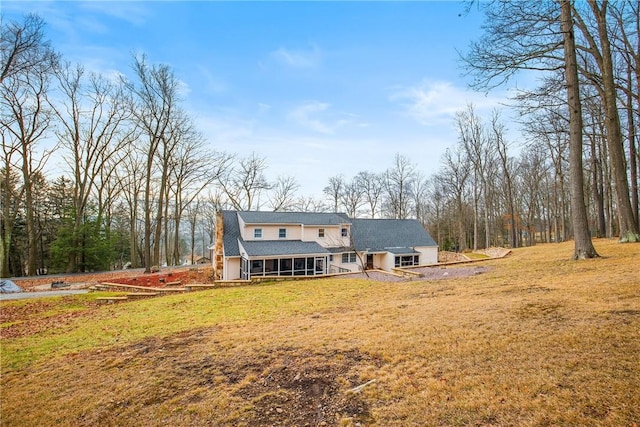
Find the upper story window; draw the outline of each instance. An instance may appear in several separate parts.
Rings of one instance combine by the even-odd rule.
[[[258,239],[262,238],[262,229],[260,228],[255,228],[254,231],[254,238]]]
[[[287,237],[287,232],[286,228],[280,228],[279,231],[279,238],[281,238],[282,239]]]
[[[325,237],[325,229],[323,228],[319,228],[318,231],[318,237],[321,238]]]
[[[344,237],[348,237],[348,229],[346,228],[342,228],[341,231],[341,236]]]

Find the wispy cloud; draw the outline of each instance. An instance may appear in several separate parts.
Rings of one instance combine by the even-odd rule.
[[[227,90],[227,86],[221,79],[216,76],[206,67],[202,66],[198,66],[198,69],[203,78],[204,82],[203,88],[207,91],[216,94],[224,92]]]
[[[367,124],[359,122],[357,115],[343,112],[335,112],[331,110],[331,104],[317,101],[310,101],[302,104],[290,111],[287,115],[288,119],[303,127],[322,134],[332,134],[338,129],[345,126],[350,125],[365,127]]]
[[[300,125],[320,133],[329,134],[333,132],[332,127],[322,122],[318,117],[330,107],[331,104],[314,101],[312,102],[306,103],[297,107],[288,114],[288,118],[296,122]]]
[[[142,26],[146,22],[151,11],[144,2],[113,2],[91,1],[82,3],[81,7],[88,12],[110,16],[130,23],[137,26]]]
[[[403,108],[405,113],[423,125],[436,125],[449,123],[458,111],[465,109],[469,103],[473,103],[478,110],[491,109],[500,106],[507,99],[493,96],[486,96],[479,93],[467,91],[455,86],[451,82],[423,80],[420,84],[413,86],[396,88],[390,97],[390,101],[399,103]]]
[[[218,151],[225,151],[232,153],[242,151],[242,147],[254,138],[254,128],[255,124],[250,120],[235,117],[232,112],[216,110],[205,115],[195,115],[195,121],[198,129],[202,132],[211,148]]]
[[[322,54],[320,50],[317,46],[313,45],[308,49],[300,49],[298,50],[281,47],[275,51],[271,52],[271,57],[280,63],[293,68],[314,68],[321,64]]]
[[[261,115],[265,115],[269,113],[271,111],[272,107],[271,105],[264,103],[258,103],[257,106],[258,114]]]

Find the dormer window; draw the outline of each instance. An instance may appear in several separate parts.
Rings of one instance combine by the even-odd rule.
[[[348,229],[346,228],[342,228],[341,231],[341,236],[344,237],[348,237]]]
[[[255,228],[254,231],[254,238],[257,239],[261,239],[262,237],[262,229],[260,228]]]
[[[279,231],[279,238],[281,239],[285,239],[287,237],[286,228],[280,228]]]

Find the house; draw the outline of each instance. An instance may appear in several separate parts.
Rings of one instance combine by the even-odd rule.
[[[212,261],[211,260],[210,258],[206,256],[195,255],[193,256],[188,256],[185,260],[185,265],[197,265],[208,264]]]
[[[312,276],[343,272],[358,272],[365,268],[389,270],[393,268],[437,263],[438,246],[417,220],[371,219],[352,219],[341,213],[322,213],[235,211],[225,210],[218,214],[214,247],[213,264],[217,280],[249,279],[266,276]]]

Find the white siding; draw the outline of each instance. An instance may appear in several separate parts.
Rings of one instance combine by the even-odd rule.
[[[334,266],[342,268],[347,269],[353,272],[361,272],[361,265],[360,258],[356,255],[356,262],[350,263],[342,263],[342,253],[333,253],[333,261],[329,263]],[[361,259],[366,262],[366,257]]]
[[[243,239],[247,241],[264,240],[302,240],[302,227],[299,225],[275,225],[271,224],[265,225],[260,225],[250,224],[241,228],[241,234]],[[262,229],[262,237],[258,239],[254,238],[254,233],[255,229]],[[286,229],[286,238],[282,239],[279,236],[279,232],[281,228]]]
[[[350,245],[350,237],[342,237],[341,233],[341,229],[344,228],[350,229],[346,225],[344,226],[307,226],[305,229],[303,240],[308,241],[315,241],[323,247],[346,247]],[[318,231],[320,228],[324,228],[325,234],[323,238],[318,238]]]
[[[432,247],[417,247],[414,249],[420,253],[420,265],[426,265],[437,264],[438,260],[438,246]]]
[[[381,266],[383,270],[390,271],[395,267],[395,254],[387,252],[387,253],[382,256],[382,259]]]
[[[240,258],[236,257],[231,258],[226,258],[225,263],[223,274],[223,280],[236,280],[240,279]]]
[[[349,238],[341,238],[341,226],[313,226],[304,226],[301,240],[310,242],[313,241],[324,247],[343,247],[349,245]],[[324,237],[319,237],[318,234],[320,229],[324,229]]]

